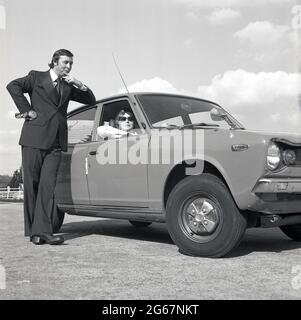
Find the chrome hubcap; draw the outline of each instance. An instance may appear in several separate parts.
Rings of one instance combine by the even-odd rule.
[[[194,201],[189,201],[182,212],[182,219],[183,225],[186,230],[192,236],[200,236],[202,237],[212,235],[216,229],[219,223],[219,209],[215,203],[211,200],[207,198],[200,197],[193,200]]]

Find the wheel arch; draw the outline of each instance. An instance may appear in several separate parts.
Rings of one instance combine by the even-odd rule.
[[[214,175],[220,179],[225,185],[229,191],[233,198],[231,190],[225,178],[219,169],[208,160],[198,160],[192,159],[194,160],[186,160],[182,162],[175,165],[171,170],[168,175],[164,185],[163,198],[163,207],[165,211],[168,198],[171,192],[175,185],[188,176],[190,176],[186,174],[186,168],[194,168],[199,167],[203,169],[199,175],[203,173],[209,173]],[[235,204],[236,202],[234,198]]]

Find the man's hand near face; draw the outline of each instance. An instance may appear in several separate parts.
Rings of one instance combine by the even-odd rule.
[[[67,83],[75,86],[79,89],[83,91],[87,91],[87,87],[80,81],[78,80],[73,76],[69,74],[65,76],[63,76],[64,81],[68,82]]]

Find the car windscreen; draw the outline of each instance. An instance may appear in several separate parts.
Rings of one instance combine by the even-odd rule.
[[[211,123],[218,124],[219,127],[229,128],[229,124],[225,121],[214,122],[211,117],[210,113],[213,108],[219,108],[218,106],[207,101],[192,98],[164,95],[142,94],[144,95],[138,95],[137,97],[150,123],[153,127],[168,126],[172,125],[181,126],[190,124],[205,123]]]

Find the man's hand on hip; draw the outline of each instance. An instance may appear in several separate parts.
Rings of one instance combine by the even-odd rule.
[[[37,113],[33,110],[29,110],[29,111],[25,113],[23,117],[27,120],[29,121],[33,120],[37,118]]]

